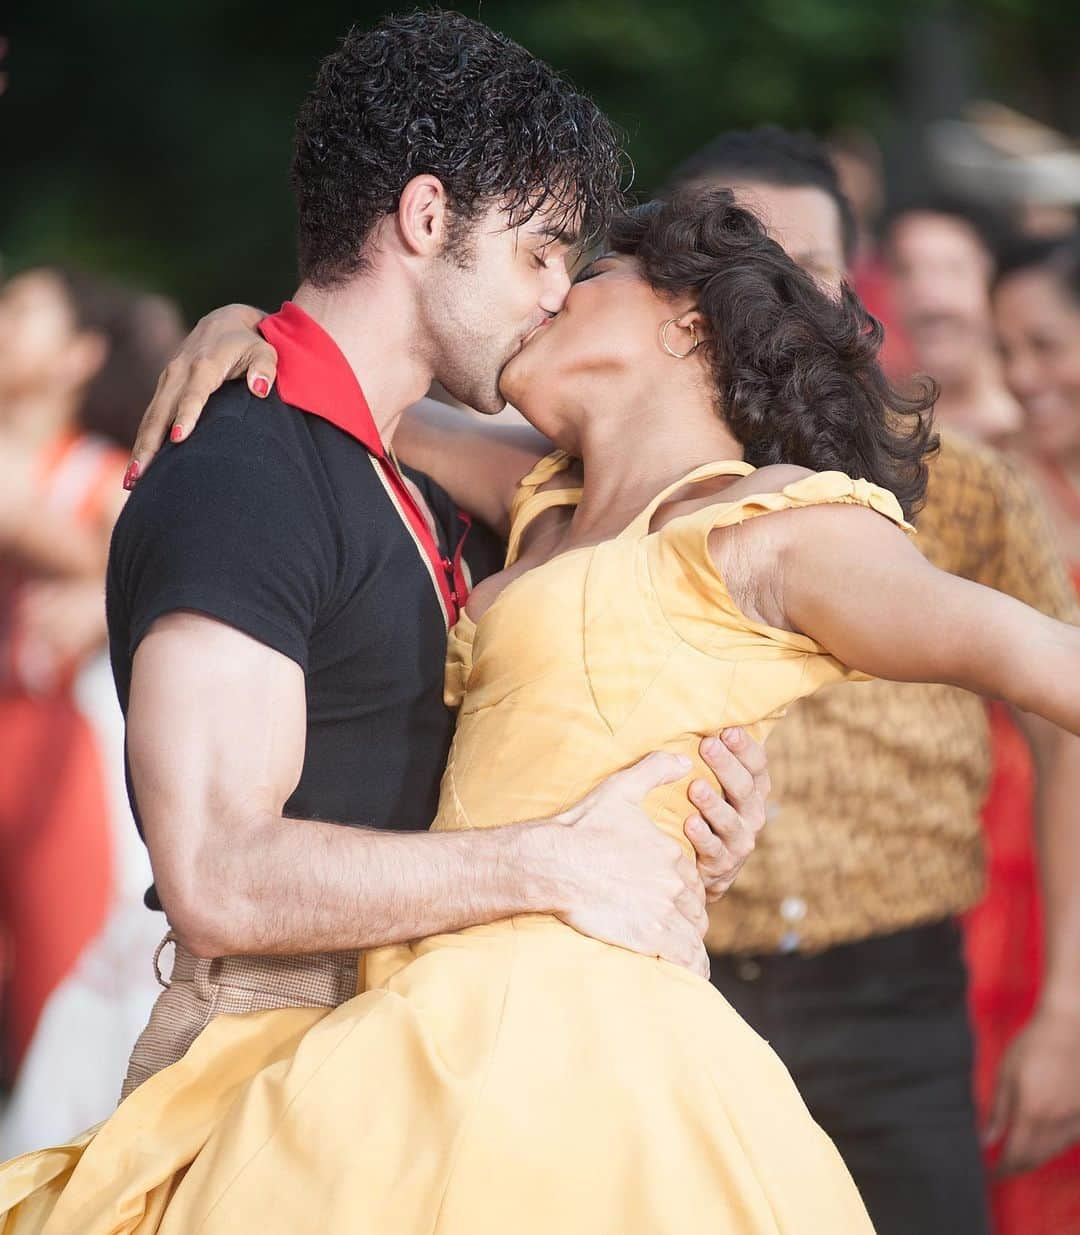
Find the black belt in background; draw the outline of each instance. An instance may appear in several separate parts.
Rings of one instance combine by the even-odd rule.
[[[717,977],[725,976],[742,982],[780,987],[811,984],[822,986],[845,986],[863,976],[900,970],[920,970],[963,965],[962,936],[955,918],[943,920],[857,941],[838,944],[819,953],[710,954],[713,975]]]

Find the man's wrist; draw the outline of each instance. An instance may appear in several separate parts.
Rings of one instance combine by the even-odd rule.
[[[551,913],[566,912],[573,900],[573,881],[566,853],[567,826],[548,819],[517,824],[513,830],[513,860],[521,902],[520,912]]]

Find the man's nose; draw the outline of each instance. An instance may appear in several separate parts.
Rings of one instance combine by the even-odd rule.
[[[564,263],[560,263],[548,272],[550,277],[546,282],[538,303],[540,308],[545,312],[552,316],[561,311],[564,306],[572,284],[569,274]]]

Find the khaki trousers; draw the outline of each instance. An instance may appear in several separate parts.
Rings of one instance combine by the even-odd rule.
[[[148,1023],[134,1046],[121,1094],[121,1101],[152,1075],[182,1058],[197,1036],[215,1016],[288,1007],[336,1007],[358,993],[358,951],[290,956],[196,958],[169,933],[154,955],[155,973],[164,989],[156,1001]],[[160,976],[159,959],[163,948],[170,943],[176,947],[171,977],[167,982]]]

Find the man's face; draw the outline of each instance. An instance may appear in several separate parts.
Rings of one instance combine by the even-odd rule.
[[[837,289],[846,274],[842,227],[839,211],[832,197],[825,190],[811,186],[782,186],[747,180],[729,184],[738,204],[749,210],[763,222],[772,238],[783,247],[790,257],[826,288]]]
[[[893,300],[913,349],[919,368],[931,373],[944,386],[964,379],[972,366],[984,354],[990,335],[989,283],[992,273],[992,262],[973,228],[958,218],[927,212],[913,212],[900,217],[889,231],[887,253],[893,279]]]
[[[531,334],[562,308],[570,287],[569,266],[573,264],[575,235],[552,210],[543,211],[518,227],[508,228],[505,212],[494,207],[471,224],[458,246],[447,250],[431,267],[423,301],[427,328],[435,344],[435,376],[453,397],[483,413],[496,413],[506,405],[498,386],[502,370]]]

